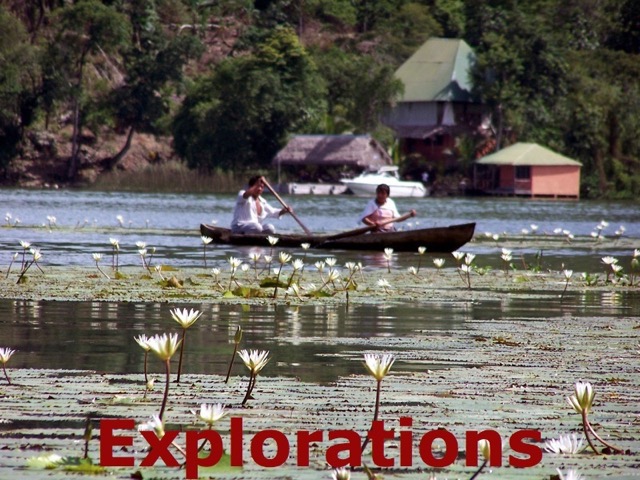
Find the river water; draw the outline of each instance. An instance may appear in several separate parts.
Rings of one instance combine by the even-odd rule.
[[[448,303],[437,302],[367,306],[303,306],[271,305],[246,307],[213,303],[186,305],[204,311],[204,316],[188,333],[188,372],[224,374],[232,346],[234,328],[241,323],[246,332],[243,347],[270,349],[276,359],[265,374],[295,376],[311,381],[326,382],[350,373],[362,373],[362,352],[370,349],[370,338],[401,337],[431,330],[463,330],[467,322],[488,318],[521,319],[538,322],[553,315],[589,316],[606,311],[606,316],[638,315],[638,295],[591,295],[573,296],[561,305],[548,304],[542,311],[538,301],[514,298],[507,301]],[[0,213],[5,220],[0,232],[0,273],[3,277],[14,253],[21,251],[19,240],[29,241],[43,252],[42,266],[95,266],[91,254],[95,252],[111,255],[110,237],[118,238],[122,247],[120,265],[139,265],[136,242],[141,240],[156,248],[155,262],[179,267],[203,267],[203,247],[198,230],[199,223],[230,224],[234,195],[187,195],[102,192],[14,190],[0,190]],[[133,340],[133,335],[159,333],[175,328],[168,303],[58,302],[44,301],[0,300],[1,347],[11,347],[19,351],[11,361],[11,367],[40,368],[79,368],[131,373],[143,371],[143,352]],[[553,235],[556,229],[567,230],[577,236],[589,236],[601,221],[609,222],[602,234],[610,236],[623,225],[625,238],[636,239],[635,248],[640,248],[640,209],[637,204],[617,202],[565,201],[498,198],[428,198],[396,200],[401,213],[415,207],[419,216],[403,228],[419,228],[477,221],[476,235],[496,234],[503,238],[518,235],[536,223],[539,235]],[[357,218],[366,200],[349,196],[292,196],[285,199],[312,232],[334,232],[358,227]],[[595,252],[588,249],[566,251],[560,247],[545,254],[558,270],[568,259],[598,268],[602,254],[629,255],[629,250],[615,247]],[[209,267],[218,266],[226,268],[229,255],[247,259],[249,247],[209,246],[206,253]],[[498,269],[497,244],[471,243],[464,248]],[[369,266],[379,261],[379,253],[334,252],[339,262],[358,260]],[[279,231],[301,232],[293,218],[284,218],[276,222]],[[398,255],[394,269],[415,264],[415,254]],[[328,256],[328,252],[309,253],[309,262]],[[521,248],[532,254],[537,249],[524,243]],[[423,364],[420,368],[440,368],[436,365]]]

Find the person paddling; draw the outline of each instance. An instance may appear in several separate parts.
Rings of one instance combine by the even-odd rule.
[[[294,213],[290,206],[279,209],[273,207],[261,196],[265,186],[264,180],[262,176],[254,176],[249,179],[247,188],[239,192],[236,201],[231,228],[232,233],[260,233],[271,234],[275,233],[275,228],[271,223],[264,224],[263,222],[268,218],[278,218],[286,213]]]
[[[375,226],[374,232],[389,232],[395,230],[394,223],[387,221],[401,216],[398,211],[394,201],[390,197],[390,187],[386,184],[379,184],[376,189],[376,197],[368,202],[360,217],[362,222],[368,226]],[[411,210],[411,216],[415,216],[415,210]]]

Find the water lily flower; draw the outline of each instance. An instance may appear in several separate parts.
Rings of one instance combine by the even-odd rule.
[[[437,258],[433,259],[433,262],[436,267],[436,268],[440,269],[444,266],[445,262],[446,261],[442,258]]]
[[[119,250],[119,239],[113,238],[109,238],[110,243],[113,247],[114,249]]]
[[[277,244],[280,238],[269,235],[271,236],[267,236],[267,240],[270,245],[273,246]]]
[[[193,325],[193,323],[199,319],[202,314],[202,312],[193,309],[187,310],[186,308],[182,310],[176,308],[170,311],[173,319],[180,324],[183,329],[186,329]]]
[[[340,467],[333,470],[332,475],[332,480],[350,480],[350,471],[348,468],[344,467]]]
[[[212,242],[213,240],[212,238],[204,235],[203,236],[202,234],[201,239],[203,246],[203,253],[204,267],[207,268],[206,257],[206,246]]]
[[[296,271],[301,270],[304,266],[304,262],[300,259],[297,259],[293,261],[292,266],[295,272]]]
[[[332,258],[326,258],[325,261],[326,265],[330,267],[336,266],[335,265],[338,259],[330,257]]]
[[[452,254],[456,260],[456,261],[460,262],[465,257],[465,253],[460,251],[453,251]]]
[[[30,249],[30,253],[32,254],[34,263],[35,262],[38,262],[42,257],[43,256],[40,250],[38,249]]]
[[[602,257],[602,262],[607,265],[612,265],[617,263],[618,261],[618,259],[614,257],[610,256],[604,256],[606,257]]]
[[[577,381],[575,385],[575,393],[571,396],[566,398],[577,413],[588,413],[591,409],[595,396],[595,392],[591,384],[588,382]]]
[[[563,274],[566,280],[568,280],[572,277],[573,273],[573,270],[569,270],[565,269],[564,271],[563,269]]]
[[[301,247],[303,250],[307,250],[310,249],[310,243],[303,243],[302,242]]]
[[[269,357],[268,359],[269,351],[265,350],[259,350],[255,349],[247,350],[246,349],[238,352],[238,354],[241,358],[249,370],[252,375],[258,375],[260,372],[266,365],[270,359]]]
[[[325,266],[325,262],[323,261],[317,261],[315,264],[315,266],[319,272],[321,272],[323,271]]]
[[[539,228],[537,224],[532,224],[531,223],[530,228],[533,234],[534,233],[539,229],[537,228]]]
[[[545,442],[545,450],[552,453],[561,454],[576,454],[581,452],[585,447],[583,444],[584,440],[581,436],[580,439],[576,433],[572,433],[570,434],[562,435],[557,439],[552,439]]]
[[[206,245],[210,244],[213,240],[212,238],[204,235],[202,235],[201,238],[202,243],[205,245]]]
[[[146,335],[142,334],[134,338],[134,340],[138,343],[141,348],[147,352],[151,350],[151,346],[149,343],[149,339]]]
[[[387,292],[388,294],[388,289],[392,288],[391,287],[391,284],[386,279],[382,278],[380,278],[379,280],[378,278],[377,284],[378,286],[383,288],[386,294]]]
[[[246,393],[241,405],[244,405],[249,399],[254,388],[259,373],[269,361],[269,351],[263,350],[262,351],[256,350],[241,350],[238,354],[250,371],[250,376]]]
[[[219,403],[215,404],[208,404],[202,403],[200,409],[199,418],[210,427],[217,421],[223,417],[228,413],[224,409],[224,405]]]
[[[385,248],[384,251],[384,255],[385,259],[390,260],[392,259],[393,252],[394,252],[393,248]]]
[[[98,253],[93,253],[92,255],[94,260],[97,264],[102,258],[102,254]]]
[[[0,348],[0,363],[2,363],[4,373],[8,383],[11,384],[11,382],[10,378],[7,373],[6,368],[6,363],[8,362],[15,352],[15,350],[8,348]]]
[[[166,361],[170,360],[177,350],[177,349],[181,342],[178,338],[178,334],[165,334],[159,335],[155,335],[149,338],[148,341],[150,348],[161,360]]]
[[[283,265],[287,263],[291,260],[292,256],[289,254],[285,252],[280,252],[279,255],[279,263]]]
[[[287,289],[285,292],[285,295],[290,296],[295,295],[298,299],[302,299],[300,297],[300,287],[296,284],[291,284]]]
[[[471,265],[476,256],[475,254],[470,253],[466,253],[464,259],[465,264],[467,265]]]
[[[558,475],[560,480],[585,480],[585,477],[580,474],[577,470],[570,469],[565,473],[564,473],[559,469],[557,469]]]
[[[124,220],[122,215],[118,215],[117,214],[116,219],[120,227],[124,227]]]
[[[417,271],[416,267],[411,266],[409,267],[408,268],[408,272],[412,275],[418,275],[418,269]]]
[[[395,361],[394,355],[390,354],[381,355],[371,354],[365,354],[364,357],[365,360],[364,365],[368,372],[379,382],[387,375]]]
[[[158,438],[162,438],[165,434],[164,423],[161,417],[153,415],[149,421],[143,423],[138,426],[138,431],[154,431]]]
[[[31,243],[26,241],[20,240],[20,244],[24,251],[25,250],[29,250],[30,246],[31,248]]]

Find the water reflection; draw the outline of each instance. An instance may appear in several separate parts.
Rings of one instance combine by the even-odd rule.
[[[637,292],[583,292],[568,292],[563,299],[548,292],[538,292],[538,298],[505,295],[495,300],[476,302],[441,302],[346,307],[342,305],[243,305],[195,304],[185,306],[203,311],[203,315],[189,331],[190,337],[185,355],[184,373],[225,374],[228,361],[233,349],[233,338],[237,325],[244,329],[242,348],[269,349],[276,360],[264,374],[294,376],[307,381],[329,382],[340,376],[362,372],[361,362],[349,361],[356,352],[372,348],[369,339],[384,337],[406,338],[436,330],[454,333],[474,321],[499,320],[542,321],[552,317],[605,315],[610,317],[640,315]],[[0,300],[0,325],[4,345],[19,351],[12,359],[11,367],[28,368],[85,369],[119,373],[142,373],[144,353],[132,337],[138,335],[179,331],[169,312],[173,305],[165,303],[127,303]],[[158,374],[163,370],[159,363],[152,363],[150,370]],[[242,365],[236,365],[236,372],[242,371]]]

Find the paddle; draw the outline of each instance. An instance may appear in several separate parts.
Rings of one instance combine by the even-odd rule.
[[[363,234],[373,230],[381,226],[396,222],[400,222],[412,217],[415,215],[415,212],[411,211],[399,217],[393,218],[380,223],[379,225],[368,226],[328,236],[324,238],[323,242],[330,241],[357,235]]]
[[[289,210],[289,212],[292,216],[303,229],[307,235],[312,235],[311,231],[309,230],[295,214],[294,212],[290,210],[288,206],[275,190],[271,186],[263,176],[262,178],[262,182],[271,192],[282,205],[285,209]]]

